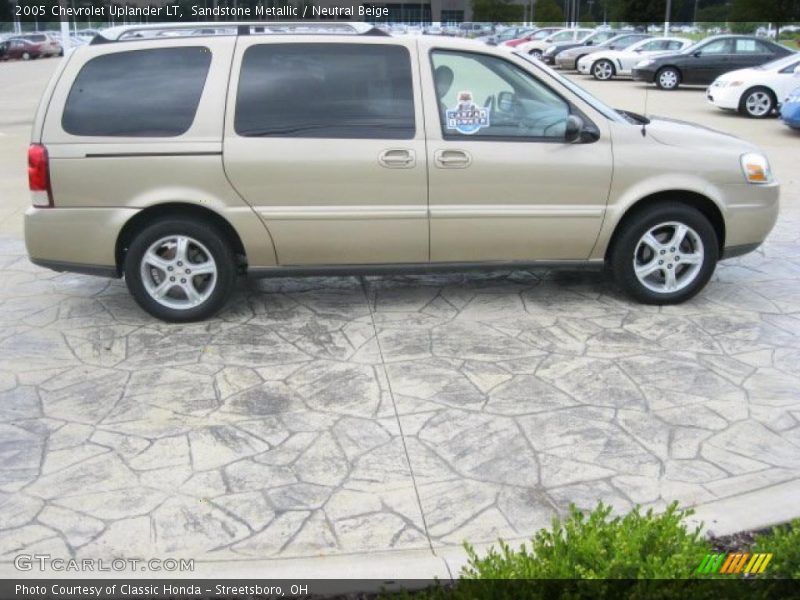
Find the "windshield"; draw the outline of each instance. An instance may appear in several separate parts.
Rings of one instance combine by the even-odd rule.
[[[793,53],[789,55],[769,62],[759,66],[754,67],[755,69],[762,70],[779,70],[789,66],[794,63],[800,60],[800,53]]]
[[[701,48],[711,41],[714,38],[706,38],[705,40],[701,40],[689,46],[679,53],[686,54],[690,54]]]
[[[618,50],[627,48],[641,40],[640,36],[625,34],[624,34],[613,37],[602,44],[603,47],[613,46]]]
[[[538,69],[545,72],[558,81],[583,100],[594,107],[598,111],[610,120],[617,122],[630,122],[630,119],[625,118],[621,113],[608,106],[584,89],[533,57],[516,51],[514,54],[529,63],[533,65]]]

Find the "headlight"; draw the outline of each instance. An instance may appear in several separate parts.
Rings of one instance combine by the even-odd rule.
[[[652,59],[646,59],[637,63],[634,68],[638,69],[647,67],[655,63],[656,62]]]
[[[747,182],[757,184],[764,184],[773,182],[772,175],[768,160],[764,155],[753,153],[747,153],[742,155],[740,160],[744,175]]]

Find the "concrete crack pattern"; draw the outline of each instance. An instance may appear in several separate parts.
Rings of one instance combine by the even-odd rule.
[[[226,311],[210,322],[177,326],[155,321],[137,308],[121,282],[47,271],[30,265],[19,240],[0,239],[0,561],[9,562],[16,554],[47,552],[60,557],[144,557],[164,555],[212,559],[299,557],[487,542],[530,535],[573,502],[586,509],[600,499],[623,511],[637,503],[658,508],[673,499],[691,505],[733,496],[800,476],[800,264],[796,222],[785,218],[762,251],[721,265],[706,291],[686,305],[660,308],[635,305],[622,298],[599,273],[500,271],[472,274],[244,281]]]

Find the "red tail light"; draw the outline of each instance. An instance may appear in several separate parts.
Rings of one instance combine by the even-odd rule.
[[[32,202],[35,207],[53,207],[52,193],[49,174],[49,159],[46,147],[40,144],[30,144],[28,152],[28,169],[29,185],[32,196]]]

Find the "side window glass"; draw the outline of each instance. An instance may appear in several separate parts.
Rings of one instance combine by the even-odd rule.
[[[761,54],[771,54],[772,52],[770,48],[765,44],[763,42],[757,41],[756,42],[756,47],[755,52]]]
[[[434,51],[431,55],[443,136],[447,139],[466,137],[557,139],[564,139],[570,108],[567,102],[528,73],[501,58],[476,53],[445,51]]]
[[[724,39],[722,40],[718,40],[711,42],[699,50],[702,55],[709,55],[730,53],[731,49],[730,40]]]
[[[758,52],[757,44],[755,40],[745,39],[737,39],[735,52],[739,54],[754,54]]]
[[[62,117],[62,126],[67,133],[78,136],[149,137],[175,137],[187,132],[194,120],[211,62],[211,52],[205,47],[178,47],[128,51],[102,55],[88,61],[82,68],[74,82],[68,96]]]
[[[404,46],[389,44],[348,44],[314,43],[292,44],[277,43],[256,45],[247,49],[243,58],[237,95],[234,127],[237,134],[247,137],[298,137],[352,139],[410,139],[416,135],[410,55]]]

